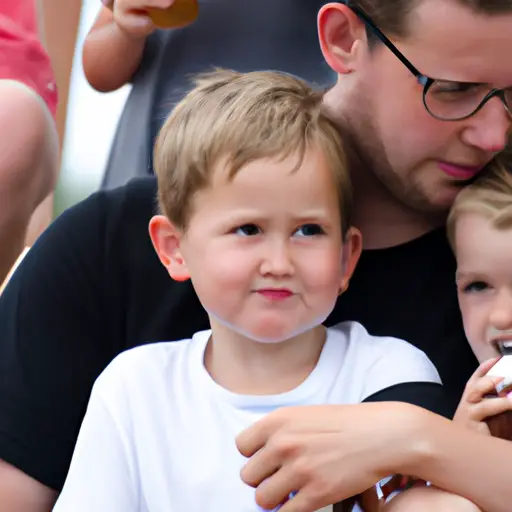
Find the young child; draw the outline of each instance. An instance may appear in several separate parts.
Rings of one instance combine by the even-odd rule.
[[[486,395],[493,393],[498,380],[486,375],[500,354],[500,346],[512,342],[512,176],[510,170],[497,165],[484,177],[465,189],[458,195],[448,219],[448,235],[457,259],[456,281],[460,306],[467,338],[481,365],[469,381],[455,416],[454,420],[483,433],[490,434],[485,419],[512,408],[512,397],[485,399]]]
[[[160,214],[153,217],[148,228],[156,251],[171,277],[179,282],[191,279],[200,300],[209,315],[212,330],[196,333],[192,339],[148,345],[124,352],[112,362],[95,384],[65,485],[54,510],[58,512],[192,512],[258,512],[254,490],[242,482],[239,473],[245,462],[234,441],[239,433],[267,413],[283,406],[358,403],[397,383],[440,382],[435,368],[423,353],[403,340],[369,335],[362,325],[349,322],[327,329],[322,326],[340,294],[345,291],[361,251],[361,234],[351,226],[351,190],[341,137],[338,128],[322,108],[322,94],[312,91],[305,83],[288,75],[270,72],[239,73],[220,71],[197,78],[196,87],[179,103],[162,128],[155,150],[155,162],[159,185]]]

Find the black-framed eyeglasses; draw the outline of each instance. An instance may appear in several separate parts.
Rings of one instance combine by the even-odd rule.
[[[488,84],[451,81],[431,78],[421,73],[403,54],[375,24],[372,20],[361,8],[349,1],[347,5],[365,24],[373,33],[406,67],[416,78],[419,84],[423,86],[423,102],[426,109],[434,118],[445,121],[458,121],[469,118],[478,112],[491,98],[496,97],[500,98],[509,114],[512,114],[512,87],[501,89],[492,88]]]

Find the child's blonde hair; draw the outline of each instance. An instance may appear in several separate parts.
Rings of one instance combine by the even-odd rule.
[[[242,167],[257,159],[268,158],[284,159],[298,154],[297,169],[302,162],[306,150],[313,147],[322,151],[333,174],[338,193],[343,234],[349,229],[351,221],[352,197],[345,153],[339,128],[322,106],[322,91],[314,91],[306,82],[286,74],[268,71],[241,73],[228,70],[218,70],[195,77],[195,86],[175,108],[162,127],[155,146],[154,165],[158,181],[158,195],[160,210],[180,229],[185,229],[190,215],[192,195],[208,185],[214,168],[221,161],[230,167],[230,178],[234,176]]]
[[[512,227],[512,168],[503,160],[495,160],[483,176],[461,191],[456,198],[449,214],[447,222],[447,233],[452,249],[454,249],[455,232],[457,220],[462,213],[477,213],[487,217],[496,229],[507,229]]]

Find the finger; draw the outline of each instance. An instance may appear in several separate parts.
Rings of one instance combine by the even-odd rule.
[[[252,487],[257,487],[263,483],[267,479],[273,476],[281,467],[281,461],[277,454],[274,450],[262,449],[252,456],[241,470],[240,475],[243,482]]]
[[[251,457],[258,451],[265,446],[269,439],[281,426],[281,422],[277,421],[278,416],[273,413],[271,413],[248,428],[240,433],[236,438],[235,442],[238,449],[241,454],[246,457]]]
[[[498,398],[490,398],[482,400],[481,402],[473,406],[470,413],[473,420],[478,421],[482,421],[490,417],[495,416],[504,412],[508,410],[512,410],[512,399],[505,397]]]
[[[175,0],[152,0],[151,4],[147,4],[154,8],[161,9],[167,9],[171,7],[175,2]]]
[[[473,382],[472,385],[468,387],[466,394],[466,398],[467,402],[474,404],[478,403],[484,399],[485,395],[496,392],[496,385],[504,378],[500,377],[483,376],[479,379]]]
[[[127,12],[120,16],[113,15],[117,24],[126,32],[135,36],[144,37],[154,29],[154,25],[150,17],[146,12],[133,11],[131,12]]]
[[[161,9],[166,9],[170,8],[174,4],[176,0],[131,0],[123,2],[123,10],[128,11],[139,11],[145,10],[150,8]],[[108,1],[112,1],[113,4],[115,0],[106,0]]]
[[[289,501],[289,497],[294,491],[300,487],[300,483],[294,480],[291,474],[285,468],[281,468],[269,478],[263,481],[258,487],[256,491],[256,500],[257,504],[267,510],[272,510],[281,505]],[[281,512],[282,508],[279,509]]]
[[[258,422],[242,432],[236,437],[235,442],[238,450],[244,457],[251,457],[257,453],[267,442],[269,434],[264,423]]]
[[[489,359],[480,364],[479,366],[473,374],[468,381],[469,386],[470,385],[486,375],[488,372],[501,357],[494,357],[496,358]]]
[[[327,505],[327,504],[315,499],[308,493],[307,489],[303,489],[297,493],[294,497],[290,499],[279,508],[279,512],[310,512],[318,510]]]

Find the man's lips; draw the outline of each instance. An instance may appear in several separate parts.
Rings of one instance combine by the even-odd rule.
[[[291,290],[284,288],[263,288],[257,290],[256,289],[257,293],[261,295],[270,300],[284,300],[290,298],[295,294]]]
[[[472,178],[482,170],[484,166],[469,166],[440,161],[438,164],[439,168],[446,174],[452,178],[467,180]]]

